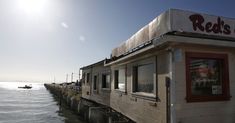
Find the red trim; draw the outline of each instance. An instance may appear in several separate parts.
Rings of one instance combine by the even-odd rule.
[[[214,101],[230,100],[230,96],[229,91],[230,93],[229,86],[229,80],[228,63],[228,56],[227,54],[223,54],[207,53],[200,53],[190,52],[186,52],[186,95],[187,93],[186,98],[187,102],[197,102]],[[222,78],[222,95],[214,96],[206,96],[196,95],[192,95],[191,87],[192,87],[190,72],[189,71],[190,61],[192,58],[196,58],[213,59],[217,59],[222,60],[222,64],[223,68],[222,69],[223,73]]]

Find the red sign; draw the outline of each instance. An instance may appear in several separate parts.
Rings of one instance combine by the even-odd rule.
[[[206,22],[203,16],[199,14],[192,14],[194,15],[190,15],[189,18],[191,20],[193,27],[194,31],[201,30],[199,31],[210,33],[212,32],[216,34],[223,34],[230,35],[231,33],[231,29],[230,25],[226,24],[220,17],[218,17],[216,22]]]

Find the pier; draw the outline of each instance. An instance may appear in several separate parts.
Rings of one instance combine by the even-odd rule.
[[[84,98],[82,98],[81,93],[80,87],[75,85],[75,83],[69,83],[57,84],[53,83],[51,84],[44,84],[44,85],[50,92],[51,93],[57,97],[58,97],[59,101],[60,101],[59,104],[63,103],[62,102],[68,105],[71,110],[72,110],[81,117],[87,122],[92,123],[136,123],[130,119],[129,118],[114,110],[111,107],[100,104],[94,101],[88,100]]]

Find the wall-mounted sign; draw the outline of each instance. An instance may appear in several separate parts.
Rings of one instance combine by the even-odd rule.
[[[222,86],[216,85],[212,85],[212,94],[216,95],[221,94],[222,94]]]
[[[231,34],[231,29],[230,25],[226,24],[220,17],[217,17],[217,21],[215,22],[210,22],[212,21],[206,22],[203,16],[199,14],[192,14],[194,15],[190,15],[189,18],[191,20],[194,32],[195,31],[200,30],[200,31],[209,33],[212,32],[216,34],[218,34],[218,33],[227,35]]]
[[[214,35],[226,37],[231,37],[235,38],[235,19],[228,18],[216,16],[205,14],[196,13],[187,11],[172,9],[174,10],[170,10],[170,13],[172,20],[171,24],[172,28],[170,28],[174,31],[177,31],[202,34],[210,35]]]
[[[180,49],[175,49],[174,54],[174,61],[177,62],[181,62],[182,60],[182,50]]]

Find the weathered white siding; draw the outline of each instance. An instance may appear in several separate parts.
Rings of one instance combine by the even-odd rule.
[[[83,77],[82,86],[82,97],[88,99],[90,99],[90,94],[91,94],[90,90],[91,78],[91,68],[86,68],[88,69],[83,69],[82,71],[83,75],[82,73]],[[90,77],[89,80],[90,80],[88,84],[87,82],[87,73],[90,73]]]
[[[127,83],[126,81],[127,92],[125,93],[119,91],[114,89],[114,79],[112,79],[112,86],[111,84],[112,89],[110,99],[110,106],[114,109],[118,111],[127,116],[133,120],[139,123],[166,123],[166,92],[165,81],[165,77],[168,76],[169,70],[168,66],[169,62],[168,56],[168,52],[165,52],[157,55],[156,51],[152,52],[150,52],[146,54],[143,54],[139,57],[133,58],[127,61],[133,61],[131,62],[122,63],[114,65],[111,66],[112,72],[119,66],[125,66],[126,64],[127,72]],[[155,82],[157,86],[156,93],[158,99],[154,101],[154,100],[145,99],[138,97],[132,95],[132,87],[133,81],[132,77],[133,73],[133,66],[137,63],[150,61],[152,60],[157,66],[157,72],[155,69],[154,79],[155,77]],[[147,55],[151,55],[150,57],[146,57]],[[112,78],[114,78],[114,75],[112,75]],[[156,61],[156,57],[157,56],[157,63]]]
[[[103,63],[99,63],[86,68],[83,68],[83,72],[85,75],[84,81],[82,84],[82,97],[96,102],[104,105],[109,106],[110,104],[110,88],[107,88],[103,89],[102,86],[102,74],[105,74],[110,73],[110,67],[104,67],[104,65]],[[98,77],[97,84],[97,90],[93,90],[94,82],[94,76],[96,76]],[[90,73],[90,80],[88,84],[86,80],[87,78],[87,73]]]
[[[110,89],[103,89],[102,86],[102,74],[109,73],[110,73],[110,71],[109,67],[104,67],[104,65],[102,64],[100,65],[94,66],[92,69],[92,83],[91,87],[92,87],[91,95],[90,99],[101,104],[109,106],[110,98]],[[94,76],[97,76],[98,77],[97,86],[97,90],[93,90],[94,82]]]

